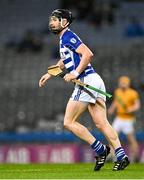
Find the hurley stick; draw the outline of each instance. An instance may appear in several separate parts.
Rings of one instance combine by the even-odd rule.
[[[71,81],[79,85],[87,88],[97,92],[104,95],[109,98],[113,97],[112,96],[112,95],[99,89],[84,83],[79,80],[75,79]],[[48,67],[48,73],[51,75],[55,76],[59,76],[63,77],[65,75],[63,71],[61,70],[59,66],[53,65],[55,66],[52,66]]]

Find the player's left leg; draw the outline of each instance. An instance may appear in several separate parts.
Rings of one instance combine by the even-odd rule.
[[[97,98],[97,103],[95,104],[89,104],[88,108],[94,122],[97,128],[103,133],[110,144],[111,144],[115,151],[115,154],[117,158],[117,162],[114,167],[113,170],[120,170],[125,168],[129,163],[128,157],[126,155],[124,150],[121,146],[121,144],[119,140],[118,136],[116,132],[109,123],[107,119],[106,112],[106,108],[104,100],[101,98]]]
[[[133,132],[128,134],[127,133],[127,138],[129,143],[131,154],[131,161],[134,162],[138,162],[139,158],[138,159],[139,148],[138,143]]]

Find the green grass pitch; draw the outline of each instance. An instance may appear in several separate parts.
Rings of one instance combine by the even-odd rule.
[[[113,165],[112,163],[106,163],[106,164],[100,171],[96,172],[93,171],[93,168],[94,164],[90,163],[80,163],[78,164],[31,164],[27,165],[15,164],[1,164],[0,167],[0,179],[143,179],[144,177],[144,164],[137,163],[135,164],[130,164],[125,170],[121,171],[115,172],[111,170]]]

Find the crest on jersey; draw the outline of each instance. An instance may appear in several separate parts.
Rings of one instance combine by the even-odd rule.
[[[74,38],[71,38],[70,41],[71,42],[74,44],[78,41]]]

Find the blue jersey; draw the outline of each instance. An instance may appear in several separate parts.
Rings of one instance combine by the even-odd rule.
[[[63,58],[63,62],[65,66],[65,67],[70,73],[77,68],[79,64],[81,59],[80,55],[76,52],[76,50],[82,43],[81,39],[73,32],[69,29],[68,30],[64,32],[64,33],[60,38],[60,56],[62,60]],[[89,63],[87,67],[85,69],[79,76],[78,78],[80,78],[88,75],[95,72],[93,68],[90,63]]]

